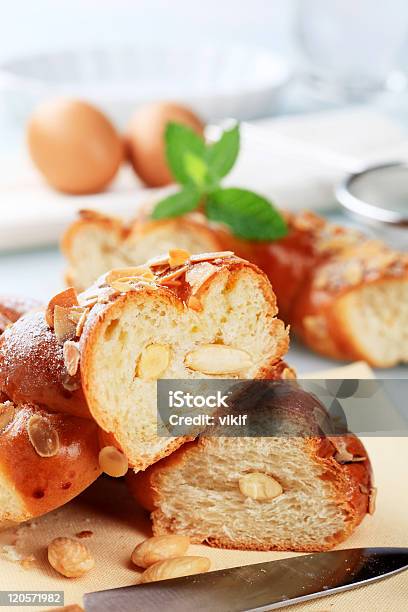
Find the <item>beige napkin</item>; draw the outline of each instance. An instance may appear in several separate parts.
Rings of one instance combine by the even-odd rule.
[[[25,568],[19,563],[0,559],[0,590],[64,590],[65,604],[80,603],[85,592],[136,584],[139,572],[130,564],[130,555],[135,545],[151,534],[149,517],[130,498],[123,482],[101,478],[83,494],[64,507],[12,530],[0,534],[0,547],[15,542],[15,547],[24,558],[34,557],[34,561],[27,560]],[[371,437],[364,440],[372,461],[378,489],[377,511],[374,516],[367,516],[362,524],[341,548],[368,546],[408,546],[408,491],[406,484],[408,457],[408,440],[404,438],[379,438]],[[401,612],[407,609],[408,593],[408,571],[381,582],[355,590],[291,607],[292,611],[319,612],[350,612],[356,610],[363,612]],[[57,574],[47,563],[46,546],[56,536],[74,536],[84,530],[92,530],[92,536],[83,540],[93,552],[97,563],[94,570],[80,579],[66,579]],[[253,552],[215,549],[207,546],[191,546],[190,554],[209,556],[213,570],[294,556],[295,553]],[[368,378],[372,376],[371,370],[363,363],[318,374],[314,377],[348,378]],[[25,610],[40,610],[44,608],[26,606]]]

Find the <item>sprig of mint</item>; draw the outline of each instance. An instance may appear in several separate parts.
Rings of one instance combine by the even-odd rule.
[[[218,141],[208,144],[195,132],[187,126],[171,122],[166,127],[165,136],[166,160],[174,178],[180,185],[182,189],[160,201],[155,207],[151,215],[154,220],[180,216],[200,207],[210,220],[223,223],[228,226],[234,235],[241,238],[258,241],[274,240],[286,236],[287,228],[284,219],[271,202],[254,192],[238,188],[223,188],[220,183],[233,167],[238,156],[240,145],[239,124],[224,131]]]

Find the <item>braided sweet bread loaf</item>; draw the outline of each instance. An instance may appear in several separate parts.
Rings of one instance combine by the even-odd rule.
[[[267,277],[255,266],[227,252],[191,256],[185,251],[175,250],[138,268],[116,269],[104,275],[96,284],[80,295],[70,288],[52,299],[45,314],[40,312],[27,314],[5,331],[0,340],[0,386],[13,401],[41,403],[54,411],[85,417],[92,416],[103,431],[102,444],[119,446],[135,470],[143,469],[180,446],[185,439],[161,437],[157,433],[156,379],[163,377],[176,379],[227,378],[279,378],[294,375],[282,361],[288,347],[288,332],[277,317],[276,300]]]
[[[218,249],[229,249],[259,266],[268,276],[276,294],[281,315],[309,347],[322,354],[344,360],[362,360],[377,367],[388,367],[408,360],[408,255],[394,251],[380,241],[369,239],[359,232],[332,224],[312,213],[286,214],[289,231],[287,237],[271,243],[247,242],[235,239],[226,229],[209,224],[205,218],[197,213],[179,218],[157,222],[148,221],[145,212],[129,228],[118,220],[87,212],[66,233],[62,246],[69,263],[68,278],[71,283],[80,288],[91,279],[104,272],[112,261],[117,265],[137,264],[154,251],[156,246],[166,245],[166,249],[186,245],[191,252]]]
[[[216,547],[252,550],[290,550],[307,552],[328,550],[346,539],[354,530],[368,512],[374,512],[375,493],[369,459],[361,442],[351,434],[332,437],[323,433],[316,420],[316,411],[323,414],[326,410],[315,397],[298,388],[279,383],[279,388],[270,392],[262,401],[267,404],[266,417],[271,417],[278,410],[280,414],[280,435],[264,437],[202,437],[195,442],[187,443],[170,456],[137,474],[129,473],[127,478],[130,490],[138,502],[150,511],[155,535],[173,534],[188,535],[193,543],[205,543]],[[262,412],[256,404],[251,420]],[[300,418],[303,422],[299,431]]]

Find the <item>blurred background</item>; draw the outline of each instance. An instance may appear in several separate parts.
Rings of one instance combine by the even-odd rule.
[[[203,5],[183,0],[38,0],[34,2],[1,0],[0,43],[0,89],[1,147],[15,146],[19,141],[21,124],[37,101],[54,93],[78,93],[98,101],[123,125],[131,108],[139,102],[156,98],[170,97],[190,101],[210,120],[230,115],[245,119],[313,110],[369,101],[404,119],[406,115],[406,72],[408,68],[408,4],[403,0],[376,3],[368,0],[256,0],[241,2],[230,0],[209,0]]]

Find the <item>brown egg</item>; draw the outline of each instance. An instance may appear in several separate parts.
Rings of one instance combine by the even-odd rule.
[[[188,108],[172,102],[158,102],[148,104],[138,109],[129,123],[126,136],[126,144],[129,158],[136,173],[145,184],[152,187],[158,187],[168,185],[174,181],[167,164],[165,156],[165,149],[164,134],[167,123],[171,121],[189,126],[199,134],[203,133],[204,126],[201,120]]]
[[[79,100],[61,99],[52,100],[41,105],[32,115],[27,128],[27,138],[30,155],[34,163],[50,185],[63,192],[71,194],[82,194],[95,193],[103,190],[115,175],[123,159],[123,142],[112,124],[106,116],[90,104]]]

